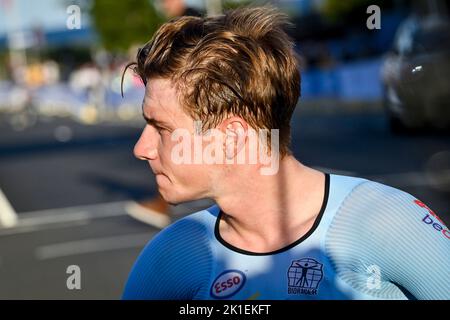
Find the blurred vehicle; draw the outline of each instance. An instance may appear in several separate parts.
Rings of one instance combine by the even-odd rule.
[[[399,132],[416,129],[428,126],[436,128],[449,128],[450,122],[450,24],[447,16],[430,15],[423,17],[410,17],[399,27],[391,50],[385,57],[382,68],[382,80],[384,88],[384,102],[391,129],[395,132]]]

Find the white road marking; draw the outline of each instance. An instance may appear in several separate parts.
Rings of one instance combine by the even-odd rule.
[[[39,260],[44,260],[77,255],[116,250],[143,247],[151,238],[151,233],[147,232],[146,233],[132,234],[101,238],[86,239],[82,240],[54,244],[38,247],[35,250],[35,257]]]
[[[127,215],[123,208],[130,202],[128,201],[124,201],[120,202],[117,202],[84,206],[36,211],[27,213],[22,213],[19,215],[15,226],[7,229],[0,228],[0,235],[7,235],[37,231],[48,229],[54,229],[58,227],[67,227],[71,224],[75,225],[86,224],[96,219],[100,219]]]
[[[59,216],[67,216],[72,214],[76,216],[77,214],[89,212],[94,212],[98,210],[103,212],[93,214],[100,217],[105,215],[108,216],[111,214],[115,215],[126,214],[123,210],[117,208],[123,208],[124,206],[133,201],[120,201],[118,202],[114,202],[95,204],[91,205],[77,206],[63,208],[59,208],[27,212],[20,213],[21,220],[36,218],[36,221],[41,221],[42,218],[45,217],[47,222],[56,221],[60,219]],[[29,223],[33,223],[33,220],[29,220]],[[111,210],[111,213],[107,212]]]
[[[17,215],[15,211],[11,205],[6,197],[0,189],[0,226],[3,227],[7,228],[14,227],[17,223]]]
[[[84,226],[89,224],[90,220],[83,220],[81,221],[76,221],[66,222],[50,225],[38,225],[28,226],[13,228],[8,228],[0,229],[0,236],[4,236],[21,234],[41,231],[54,229],[58,229],[74,227]]]
[[[21,218],[19,220],[17,227],[29,227],[47,225],[69,222],[86,220],[90,220],[94,214],[87,211],[78,211],[80,212],[66,213],[62,213],[55,215],[41,216]]]

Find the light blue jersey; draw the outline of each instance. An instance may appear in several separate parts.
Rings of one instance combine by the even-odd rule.
[[[450,232],[441,220],[424,204],[409,194],[394,188],[364,179],[327,174],[325,196],[321,210],[313,226],[307,234],[285,248],[270,253],[253,253],[238,249],[225,242],[220,236],[217,225],[222,211],[216,206],[185,217],[160,232],[143,250],[131,272],[123,295],[124,299],[331,299],[450,299]]]

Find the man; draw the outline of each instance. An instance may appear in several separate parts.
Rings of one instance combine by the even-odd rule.
[[[432,299],[450,299],[449,230],[429,208],[409,194],[381,184],[363,179],[323,173],[301,164],[289,151],[290,120],[300,94],[300,78],[290,39],[286,34],[287,19],[275,9],[264,7],[241,9],[211,18],[183,17],[164,24],[138,54],[135,70],[147,85],[142,111],[147,123],[134,151],[138,158],[147,161],[155,174],[159,191],[164,199],[172,204],[204,198],[214,199],[216,205],[181,219],[162,231],[146,246],[133,267],[123,294],[124,299]]]

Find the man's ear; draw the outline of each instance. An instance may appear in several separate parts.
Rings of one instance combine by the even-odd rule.
[[[225,155],[227,159],[231,159],[237,156],[237,155],[244,147],[246,143],[247,139],[248,125],[246,121],[239,117],[234,116],[224,120],[220,126],[221,131],[225,134],[224,145],[223,147]]]

